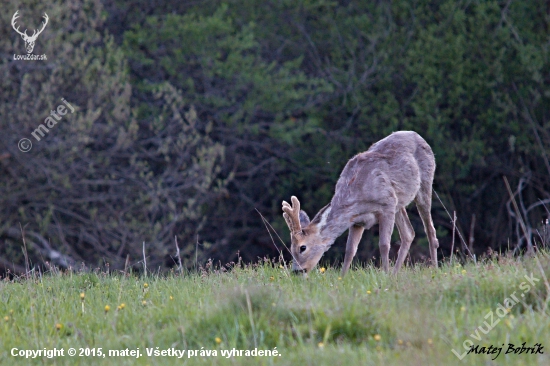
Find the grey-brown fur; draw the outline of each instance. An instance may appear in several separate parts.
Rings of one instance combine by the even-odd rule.
[[[344,231],[349,229],[346,252],[342,271],[344,275],[349,268],[364,230],[369,229],[375,224],[379,224],[380,241],[379,243],[383,270],[389,271],[389,256],[390,240],[394,225],[397,226],[401,240],[401,245],[394,270],[396,274],[404,261],[415,235],[406,212],[405,207],[414,200],[419,211],[429,241],[432,264],[437,267],[437,253],[438,243],[430,212],[431,208],[432,186],[435,169],[435,159],[431,148],[421,136],[411,131],[398,131],[372,145],[368,151],[356,155],[346,164],[336,185],[335,193],[329,205],[325,206],[310,223],[305,212],[300,213],[300,204],[297,198],[292,196],[292,206],[283,200],[283,215],[291,232],[291,251],[294,258],[293,269],[306,272],[315,267],[323,254]]]

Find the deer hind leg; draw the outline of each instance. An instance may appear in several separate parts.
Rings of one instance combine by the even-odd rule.
[[[342,275],[345,275],[349,269],[352,261],[356,253],[358,245],[364,231],[364,226],[354,225],[349,228],[349,232],[346,247],[345,257],[343,266],[342,271]]]
[[[393,231],[395,220],[395,214],[391,213],[382,213],[379,217],[379,244],[380,252],[382,263],[382,267],[385,272],[389,272],[389,255],[391,236]]]
[[[395,223],[397,227],[401,241],[401,246],[399,250],[397,261],[395,265],[393,273],[397,274],[401,266],[402,266],[409,251],[410,246],[415,236],[414,231],[404,207],[397,211],[395,218]]]
[[[426,234],[428,238],[430,250],[431,261],[433,266],[436,267],[438,266],[437,257],[437,251],[439,244],[436,234],[436,232],[431,215],[432,192],[431,181],[429,185],[422,185],[420,191],[415,199],[417,207],[425,229]]]

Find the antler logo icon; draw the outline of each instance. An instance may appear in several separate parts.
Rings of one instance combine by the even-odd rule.
[[[19,16],[17,10],[12,18],[12,22],[11,23],[14,30],[19,34],[20,34],[24,41],[26,49],[29,54],[33,51],[37,37],[42,33],[45,28],[47,24],[49,19],[46,13],[43,17],[46,20],[42,22],[42,28],[38,31],[34,29],[32,36],[27,36],[27,29],[23,32],[19,31],[19,25],[16,29],[16,20]]]

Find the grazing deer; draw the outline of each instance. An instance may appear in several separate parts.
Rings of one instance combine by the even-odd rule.
[[[24,41],[26,49],[29,54],[33,51],[37,37],[42,33],[48,23],[49,18],[46,13],[43,17],[46,20],[42,22],[42,28],[39,30],[34,30],[32,36],[27,35],[27,29],[23,32],[19,31],[19,25],[16,29],[16,20],[19,16],[17,10],[12,18],[12,22],[11,23],[14,30],[19,34],[20,34]]]
[[[439,245],[431,216],[432,186],[435,169],[435,159],[431,148],[421,136],[411,131],[398,131],[372,145],[368,150],[353,157],[346,165],[336,185],[335,193],[330,203],[320,210],[311,222],[305,212],[300,210],[300,201],[293,195],[291,199],[292,204],[282,201],[283,216],[291,232],[291,253],[293,257],[293,271],[306,274],[316,266],[323,254],[344,231],[349,229],[342,274],[346,274],[356,253],[358,244],[365,229],[370,229],[374,224],[379,223],[379,245],[383,269],[388,273],[390,241],[394,226],[396,224],[401,240],[401,244],[394,270],[395,275],[404,262],[415,234],[406,212],[405,208],[410,202],[415,201],[428,238],[432,264],[437,268],[437,249]]]

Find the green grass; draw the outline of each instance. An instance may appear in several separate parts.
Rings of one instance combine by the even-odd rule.
[[[76,273],[37,275],[29,279],[0,282],[0,364],[72,364],[125,365],[207,364],[222,365],[246,364],[309,365],[408,365],[499,364],[550,365],[550,326],[547,289],[541,270],[550,278],[550,258],[544,253],[535,258],[516,259],[503,257],[474,264],[446,266],[435,269],[421,266],[404,268],[396,278],[371,267],[357,268],[341,279],[338,269],[317,270],[304,280],[269,262],[244,268],[197,274],[140,277],[132,274]],[[499,319],[496,310],[513,292],[520,300],[487,335],[478,330],[480,340],[475,342],[470,335],[487,320],[486,315],[493,310],[494,320]],[[219,356],[183,358],[146,356],[146,347],[160,350],[174,348],[180,350],[216,350]],[[506,344],[496,361],[490,361],[495,355],[469,354],[461,362],[451,350],[464,353],[463,343],[466,339],[483,346]],[[66,356],[55,358],[38,357],[34,360],[10,356],[13,347],[20,349],[64,348]],[[542,343],[544,355],[505,355],[508,343]],[[277,350],[279,357],[222,357],[221,350],[250,350],[256,348],[264,350]],[[101,348],[106,357],[68,357],[66,351],[70,348]],[[139,349],[143,357],[108,357],[108,350]],[[520,289],[527,273],[540,280],[530,290]]]

